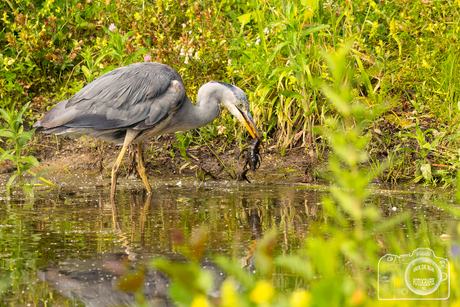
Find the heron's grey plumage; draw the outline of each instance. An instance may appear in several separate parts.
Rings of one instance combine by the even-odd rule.
[[[157,63],[140,63],[116,69],[102,76],[88,85],[68,100],[60,102],[33,126],[43,128],[45,133],[63,134],[75,137],[86,135],[117,143],[123,143],[126,129],[131,128],[137,130],[143,130],[154,127],[171,115],[182,105],[186,97],[184,84],[179,74],[169,66]]]
[[[180,131],[194,129],[205,125],[217,118],[223,105],[246,126],[253,137],[260,137],[249,110],[249,104],[246,96],[242,90],[235,86],[221,82],[212,81],[201,87],[198,92],[197,105],[192,104],[186,93],[183,81],[179,74],[171,67],[160,63],[139,63],[116,69],[102,76],[86,86],[71,98],[60,102],[43,116],[41,120],[35,123],[34,127],[43,129],[44,133],[51,134],[60,134],[75,137],[86,135],[124,145],[112,170],[112,196],[114,196],[118,169],[128,145],[132,143],[138,143],[138,150],[142,151],[142,141],[149,137]],[[139,159],[138,170],[146,186],[150,190],[142,160]]]

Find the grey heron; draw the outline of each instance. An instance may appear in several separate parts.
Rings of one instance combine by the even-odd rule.
[[[208,82],[199,89],[196,106],[191,102],[186,93],[184,83],[178,72],[165,64],[145,62],[118,68],[104,75],[87,85],[68,100],[61,101],[51,109],[39,120],[33,126],[42,130],[46,134],[67,135],[71,137],[78,137],[84,135],[115,143],[123,146],[112,168],[111,189],[111,197],[115,195],[119,167],[129,145],[133,143],[137,144],[139,153],[137,169],[148,192],[151,192],[142,159],[142,142],[149,137],[198,128],[210,123],[220,115],[221,105],[225,106],[237,119],[245,125],[252,137],[260,139],[260,135],[252,118],[247,97],[241,89],[233,85],[216,81]]]

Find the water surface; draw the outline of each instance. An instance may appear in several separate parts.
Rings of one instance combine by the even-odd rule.
[[[66,181],[51,191],[39,191],[34,199],[22,199],[19,194],[8,201],[4,199],[0,201],[0,251],[2,304],[20,306],[83,305],[82,300],[88,305],[101,306],[115,304],[128,304],[134,297],[125,293],[114,295],[111,291],[112,279],[125,273],[127,267],[134,267],[145,260],[160,256],[172,259],[182,259],[183,246],[178,243],[178,238],[187,244],[195,232],[204,226],[209,234],[205,250],[205,259],[211,259],[216,255],[226,255],[238,261],[239,265],[251,267],[257,242],[268,229],[276,228],[280,233],[276,253],[280,255],[298,251],[309,236],[312,222],[327,223],[321,198],[329,194],[328,188],[322,185],[268,184],[255,181],[251,184],[233,181],[214,181],[201,182],[191,179],[155,181],[153,185],[154,193],[149,197],[141,186],[134,188],[126,181],[122,180],[114,203],[110,201],[109,188],[100,186],[103,181],[83,176],[72,181]],[[426,222],[432,237],[439,237],[448,231],[449,223],[455,219],[448,214],[432,206],[435,200],[452,202],[453,196],[445,191],[422,188],[402,187],[395,189],[376,186],[369,203],[377,206],[385,219],[403,212],[410,212],[415,229]],[[145,287],[156,293],[150,298],[158,305],[167,305],[167,277],[152,273],[150,284]],[[398,240],[404,240],[406,226],[399,224],[390,230]],[[204,266],[220,275],[220,270],[205,260]],[[280,286],[293,287],[288,278]]]

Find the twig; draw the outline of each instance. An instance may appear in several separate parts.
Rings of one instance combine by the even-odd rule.
[[[217,159],[219,162],[224,168],[227,174],[233,179],[235,179],[232,175],[228,170],[226,166],[218,156],[210,147],[206,141],[205,144],[211,152]],[[198,130],[196,130],[200,136],[200,137],[203,141],[203,138]]]

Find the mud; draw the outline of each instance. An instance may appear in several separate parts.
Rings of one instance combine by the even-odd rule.
[[[171,179],[176,180],[193,178],[199,180],[242,180],[241,175],[244,170],[245,162],[244,155],[240,155],[250,144],[250,139],[240,147],[236,145],[230,147],[221,141],[217,141],[207,146],[191,146],[186,150],[190,161],[184,159],[177,148],[173,146],[173,142],[177,142],[175,135],[164,135],[159,140],[151,139],[144,142],[144,161],[149,181]],[[51,168],[51,172],[46,175],[52,179],[84,175],[90,177],[97,177],[108,184],[110,182],[111,168],[119,153],[121,147],[105,142],[83,137],[76,139],[71,139],[64,137],[45,136],[38,132],[35,140],[30,146],[29,155],[34,155],[40,162],[40,166],[33,171]],[[311,182],[312,173],[316,171],[309,162],[309,157],[304,146],[287,150],[285,156],[281,156],[278,149],[268,142],[261,151],[262,161],[260,168],[255,172],[249,171],[246,176],[251,180],[268,183],[300,183]],[[129,178],[134,185],[142,182],[135,169],[137,151],[132,147],[124,157],[123,164],[120,168],[119,178]],[[7,173],[15,170],[13,164],[3,163],[0,167],[0,173]]]

